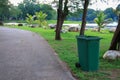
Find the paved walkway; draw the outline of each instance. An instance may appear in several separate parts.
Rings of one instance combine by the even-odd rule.
[[[34,33],[27,31],[15,29],[6,28],[2,27],[0,27],[0,80],[75,80],[72,76],[70,72],[65,67],[55,54],[55,53],[48,44],[42,37],[40,37]]]

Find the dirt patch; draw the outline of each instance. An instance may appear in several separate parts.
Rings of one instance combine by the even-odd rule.
[[[114,69],[110,71],[110,76],[108,77],[112,80],[120,80],[120,69]]]

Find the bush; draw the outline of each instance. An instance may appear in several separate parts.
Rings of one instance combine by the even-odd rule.
[[[23,24],[19,23],[18,26],[23,26]]]
[[[30,25],[31,28],[35,28],[37,26],[34,25]]]
[[[0,25],[3,26],[4,25],[2,21],[0,21]]]

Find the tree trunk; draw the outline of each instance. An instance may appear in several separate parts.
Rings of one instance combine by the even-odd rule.
[[[118,42],[118,51],[120,51],[120,42]]]
[[[61,36],[60,32],[61,34],[62,25],[64,21],[64,16],[61,10],[58,9],[58,13],[57,20],[56,30],[54,31],[56,31],[55,40],[61,40]]]
[[[56,31],[55,40],[61,40],[61,35],[60,35],[63,23],[64,23],[64,20],[68,14],[68,8],[67,3],[68,5],[68,0],[65,0],[64,5],[64,9],[63,6],[63,0],[59,0],[59,6],[57,12],[58,16],[57,14],[57,22]],[[63,8],[63,9],[62,10],[62,8]]]
[[[84,35],[85,28],[86,24],[86,19],[87,11],[89,3],[89,0],[85,0],[83,13],[82,19],[82,23],[80,33],[80,35]]]
[[[117,27],[113,37],[111,43],[109,50],[120,50],[120,46],[119,48],[120,44],[120,16],[119,14],[119,18]]]
[[[98,32],[100,32],[100,27],[98,27]]]

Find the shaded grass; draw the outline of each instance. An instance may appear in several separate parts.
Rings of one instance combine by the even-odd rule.
[[[103,59],[102,57],[105,51],[107,51],[110,45],[110,44],[113,34],[106,31],[104,32],[106,33],[92,32],[90,30],[86,31],[86,35],[98,36],[102,38],[103,38],[100,43],[100,52],[99,59],[100,61],[99,66],[99,70],[96,72],[86,72],[82,71],[78,68],[75,67],[75,63],[78,62],[78,58],[77,47],[76,37],[74,36],[79,35],[79,32],[68,32],[64,34],[60,34],[62,35],[62,39],[63,40],[59,41],[54,40],[55,33],[54,30],[38,28],[21,27],[15,27],[14,25],[14,28],[17,28],[27,30],[34,32],[35,32],[40,35],[44,37],[52,47],[58,55],[62,61],[66,62],[72,72],[74,76],[80,80],[113,80],[109,77],[113,75],[112,72],[117,69],[120,72],[120,60],[116,61],[118,60],[110,62]],[[112,77],[115,77],[114,80],[118,80],[119,78],[120,73],[119,74],[115,74],[117,75]]]

